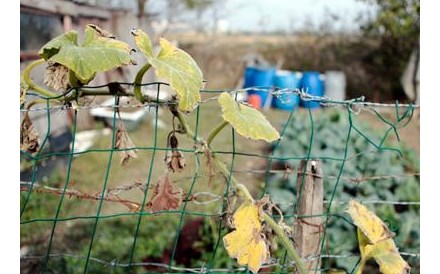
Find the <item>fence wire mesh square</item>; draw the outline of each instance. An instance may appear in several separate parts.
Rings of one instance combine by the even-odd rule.
[[[116,95],[112,105],[106,105],[81,99],[72,105],[53,105],[49,98],[42,98],[45,103],[21,110],[22,116],[29,114],[40,132],[38,149],[34,154],[20,150],[22,171],[21,182],[21,268],[23,273],[247,273],[248,269],[237,264],[235,259],[228,258],[221,238],[229,231],[227,227],[228,217],[238,202],[231,183],[232,177],[246,185],[257,200],[268,194],[279,210],[274,210],[273,217],[293,228],[294,224],[317,216],[298,216],[298,202],[303,190],[296,188],[301,160],[318,160],[322,162],[324,189],[324,207],[320,229],[320,252],[308,260],[319,258],[322,272],[337,268],[353,273],[360,258],[357,243],[355,226],[345,210],[350,199],[355,199],[366,205],[380,216],[395,234],[400,254],[412,267],[413,272],[419,273],[419,169],[417,153],[408,148],[402,140],[401,130],[411,125],[418,106],[407,104],[384,104],[365,102],[363,98],[341,101],[307,95],[299,90],[270,90],[274,97],[287,91],[297,93],[304,99],[320,102],[322,107],[317,110],[297,108],[287,111],[265,111],[265,115],[279,131],[281,138],[270,144],[248,140],[240,136],[229,126],[212,144],[212,152],[224,161],[232,176],[225,178],[210,164],[210,159],[200,147],[199,136],[204,139],[217,122],[221,122],[220,109],[214,102],[222,91],[202,90],[203,100],[191,114],[184,114],[193,130],[194,139],[178,133],[179,149],[187,164],[182,172],[168,172],[172,182],[183,189],[182,203],[177,209],[157,212],[151,210],[151,199],[160,176],[167,172],[164,157],[171,149],[167,144],[167,135],[173,130],[182,131],[179,123],[168,110],[174,99],[157,103],[121,103]],[[270,260],[265,263],[259,273],[293,273],[295,265],[275,238]],[[120,112],[134,113],[140,110],[144,111],[144,119],[132,128],[125,122],[133,145],[125,148],[115,148]],[[109,111],[111,116],[89,123],[91,110],[100,108]],[[148,87],[154,89],[158,99],[165,84],[149,82]],[[121,166],[121,157],[136,151],[136,156]],[[95,133],[93,142],[84,141],[85,129]],[[67,117],[68,122],[60,126],[55,121],[59,117]],[[98,96],[89,96],[100,102]]]

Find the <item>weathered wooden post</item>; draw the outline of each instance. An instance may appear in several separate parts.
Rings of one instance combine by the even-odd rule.
[[[302,160],[298,169],[297,186],[298,217],[295,224],[294,242],[301,258],[306,260],[305,265],[310,273],[319,274],[321,265],[320,255],[321,251],[321,238],[323,231],[322,227],[324,220],[322,215],[323,211],[323,191],[322,164],[320,160]],[[302,217],[300,216],[321,215],[316,217]]]

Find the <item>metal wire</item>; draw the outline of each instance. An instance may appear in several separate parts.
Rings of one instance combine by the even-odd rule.
[[[141,262],[121,263],[117,260],[107,261],[98,258],[90,257],[88,258],[84,256],[73,254],[50,254],[50,257],[70,257],[93,261],[101,264],[107,267],[116,268],[127,268],[135,266],[153,266],[175,271],[183,271],[187,273],[225,273],[243,271],[247,269],[243,267],[240,267],[232,269],[226,268],[214,268],[200,267],[192,268],[171,266],[168,264],[163,263],[145,262]],[[358,257],[360,254],[344,254],[340,255],[330,254],[323,254],[321,255],[315,255],[304,258],[303,262],[311,261],[315,260],[319,258],[340,259],[344,259],[354,257]],[[419,258],[421,254],[417,253],[399,252],[399,254],[406,257],[410,257]],[[24,260],[40,260],[44,258],[43,256],[23,256],[19,259]],[[262,268],[278,266],[281,264],[275,259],[273,263],[266,263],[262,265]],[[289,263],[289,266],[294,266],[294,263]],[[264,271],[259,273],[265,273]]]
[[[414,109],[421,106],[411,104],[366,102],[364,97],[347,100],[335,100],[325,97],[314,96],[303,90],[272,87],[256,87],[228,90],[204,90],[200,92],[212,95],[198,104],[195,113],[195,135],[192,143],[193,147],[174,149],[193,155],[195,162],[189,175],[181,177],[174,182],[186,181],[189,185],[182,197],[183,203],[178,210],[151,212],[145,209],[152,185],[152,179],[155,163],[154,158],[157,153],[172,150],[158,144],[158,115],[159,107],[176,105],[176,99],[158,100],[161,87],[169,84],[160,82],[142,84],[142,86],[156,86],[156,97],[144,104],[128,105],[118,105],[118,98],[122,96],[133,96],[131,93],[116,95],[114,104],[105,106],[99,104],[86,106],[70,105],[51,105],[49,100],[66,96],[73,96],[71,89],[53,98],[43,98],[46,102],[45,106],[37,105],[29,109],[21,109],[21,113],[41,112],[46,116],[48,128],[39,151],[35,155],[21,150],[21,154],[32,162],[32,176],[30,182],[21,182],[20,186],[24,196],[20,216],[20,226],[32,227],[41,224],[51,224],[50,232],[47,238],[47,248],[44,256],[28,255],[22,256],[21,260],[38,260],[42,262],[42,272],[48,270],[51,258],[64,257],[71,257],[84,260],[84,273],[90,273],[90,262],[95,262],[110,268],[127,268],[127,272],[132,272],[134,267],[148,266],[162,268],[163,272],[194,273],[219,273],[247,271],[244,267],[216,268],[214,264],[222,247],[222,238],[225,228],[222,218],[229,214],[230,199],[233,195],[234,190],[231,186],[232,175],[242,174],[260,175],[264,177],[261,187],[260,198],[265,195],[273,174],[286,175],[290,184],[294,174],[306,172],[292,168],[280,170],[272,169],[272,161],[297,161],[311,159],[320,159],[339,163],[340,168],[337,174],[323,175],[326,180],[334,182],[334,187],[331,194],[324,202],[326,210],[321,215],[297,215],[297,200],[275,204],[295,209],[291,215],[273,215],[274,219],[302,219],[323,216],[326,228],[335,217],[354,226],[351,220],[341,212],[333,212],[335,204],[345,205],[350,201],[334,199],[336,195],[341,189],[341,181],[357,184],[388,179],[420,177],[420,173],[407,171],[403,174],[388,174],[351,177],[344,174],[346,164],[357,160],[359,156],[380,151],[387,151],[403,155],[400,147],[387,145],[386,141],[392,135],[400,142],[399,129],[406,126],[411,120]],[[308,108],[308,121],[311,127],[306,154],[302,156],[289,155],[281,157],[270,154],[259,154],[237,150],[236,132],[231,128],[231,147],[211,151],[214,155],[230,157],[229,166],[230,178],[222,178],[216,173],[212,177],[226,181],[220,192],[213,189],[194,191],[203,179],[211,180],[201,169],[202,164],[201,157],[204,152],[199,149],[197,137],[200,131],[204,108],[209,102],[218,98],[217,94],[225,91],[235,95],[250,90],[264,91],[276,97],[286,94],[298,94],[302,100],[319,102],[323,106],[335,108],[347,114],[348,124],[343,155],[334,156],[314,155],[315,137],[320,133],[315,126],[315,114]],[[212,219],[216,226],[212,233],[212,255],[204,264],[195,267],[177,266],[176,259],[181,232],[187,217],[199,217]],[[158,262],[136,262],[141,241],[141,224],[144,217],[171,216],[178,219],[169,256],[169,263]],[[113,108],[113,120],[111,149],[92,148],[85,151],[75,151],[74,147],[77,125],[77,113],[81,110],[89,110],[96,108]],[[117,110],[126,109],[149,108],[155,112],[152,146],[139,146],[114,150]],[[122,264],[122,258],[116,258],[111,262],[93,255],[94,248],[100,244],[98,226],[104,223],[100,220],[130,217],[136,218],[136,223],[133,230],[128,255]],[[106,153],[108,157],[103,169],[105,171],[101,190],[97,193],[90,194],[73,189],[72,173],[71,168],[75,155]],[[151,152],[151,159],[145,167],[146,177],[131,183],[111,188],[107,187],[111,176],[114,152],[132,150]],[[89,240],[84,248],[85,255],[52,252],[58,224],[65,223],[78,222],[84,220],[93,221]],[[74,110],[72,148],[67,152],[57,152],[42,149],[49,143],[51,114],[53,110]],[[55,156],[67,156],[69,160],[65,181],[59,187],[49,186],[37,181],[38,163]],[[385,133],[377,141],[372,139],[354,122],[354,117],[363,110],[371,111],[386,127]],[[92,214],[79,215],[75,213],[64,215],[60,213],[66,197],[91,200],[97,204],[96,211]],[[29,204],[34,196],[44,193],[58,200],[54,216],[34,216]],[[374,149],[349,155],[348,142],[353,134],[358,134],[368,142]],[[321,253],[304,260],[327,259],[344,259],[352,257],[359,257],[359,254],[325,254],[324,244],[328,236],[325,228],[321,244]],[[252,169],[236,168],[238,155],[250,160],[262,159],[267,161],[267,169]],[[360,201],[364,204],[383,205],[421,206],[419,201],[411,201],[367,199]],[[294,267],[285,254],[279,258],[274,258],[263,267],[281,267],[284,272],[286,267]],[[104,202],[112,202],[124,204],[130,212],[107,213],[103,211]],[[275,149],[285,142],[286,129],[294,116],[293,109],[289,114],[280,133],[281,137],[274,145]],[[140,190],[143,198],[135,200],[123,199],[119,196],[135,190]],[[380,109],[391,109],[395,112],[396,120],[392,121],[381,114]],[[419,259],[421,254],[409,252],[400,252],[402,256]],[[85,86],[84,89],[97,89],[108,88],[109,84],[96,86]],[[296,196],[301,197],[305,175],[302,180]],[[118,82],[121,86],[133,87],[134,83]],[[150,231],[153,238],[156,231]],[[79,156],[75,161],[82,161]]]

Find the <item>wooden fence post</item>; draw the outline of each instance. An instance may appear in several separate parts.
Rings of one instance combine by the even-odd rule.
[[[323,215],[323,191],[322,164],[320,160],[302,160],[298,169],[297,184],[297,195],[298,209],[297,213],[298,217],[295,223],[294,242],[301,258],[306,260],[305,265],[309,273],[320,274],[321,260],[319,256],[321,252],[321,238],[323,231],[322,227],[324,220],[323,216],[301,218],[301,216],[319,215]]]

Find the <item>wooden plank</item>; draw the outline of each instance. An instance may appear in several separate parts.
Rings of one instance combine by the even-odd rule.
[[[49,1],[33,0],[20,0],[20,5],[23,6],[57,14],[70,15],[74,16],[77,14],[76,10],[76,6],[74,3],[66,1],[56,0]]]
[[[59,0],[53,0],[49,1],[45,0],[20,0],[20,4],[21,6],[60,15],[67,15],[77,17],[86,17],[108,19],[111,17],[111,12],[104,8],[85,5],[79,5],[72,2]]]
[[[79,5],[75,8],[77,9],[78,16],[83,17],[95,18],[104,19],[110,19],[111,15],[111,13],[110,11],[100,7],[94,7],[83,5]]]
[[[324,194],[323,189],[322,168],[322,164],[320,160],[302,160],[298,169],[297,184],[297,188],[298,216],[322,215],[323,211],[323,200]],[[295,225],[294,242],[299,252],[301,258],[306,260],[305,265],[309,273],[320,274],[321,262],[319,256],[321,252],[321,237],[323,233],[323,224],[324,220],[323,216],[298,218],[297,217]]]

